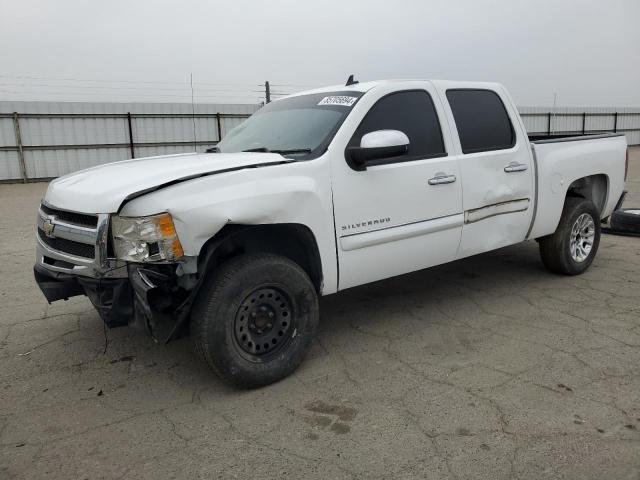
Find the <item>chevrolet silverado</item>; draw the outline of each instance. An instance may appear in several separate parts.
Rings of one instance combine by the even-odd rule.
[[[226,381],[245,388],[262,386],[287,376],[301,363],[312,342],[319,320],[318,296],[534,239],[538,241],[543,264],[553,272],[572,276],[584,272],[595,258],[600,238],[600,220],[612,214],[624,187],[626,140],[623,134],[529,138],[507,89],[496,83],[402,80],[359,83],[350,80],[347,84],[303,92],[269,103],[227,135],[212,151],[119,161],[67,175],[51,182],[37,214],[35,277],[48,302],[86,294],[108,327],[131,325],[143,328],[159,343],[190,333],[196,352]]]

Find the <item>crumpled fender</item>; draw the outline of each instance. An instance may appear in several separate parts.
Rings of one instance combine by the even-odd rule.
[[[314,236],[320,256],[324,282],[323,295],[337,291],[337,270],[335,237],[329,159],[321,157],[312,161],[302,161],[270,166],[266,168],[251,168],[198,178],[165,187],[131,200],[121,209],[120,216],[144,216],[167,211],[172,215],[178,236],[186,256],[195,257],[199,256],[204,245],[226,225],[298,224],[307,227]]]

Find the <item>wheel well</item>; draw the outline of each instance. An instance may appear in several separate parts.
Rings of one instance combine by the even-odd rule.
[[[608,189],[608,179],[606,175],[602,174],[598,174],[581,178],[574,181],[569,187],[567,193],[567,197],[581,197],[592,201],[600,213],[604,211],[606,204]]]
[[[203,271],[212,269],[234,256],[246,253],[271,253],[284,256],[295,262],[306,271],[319,294],[322,288],[322,266],[318,247],[314,235],[308,227],[298,224],[239,225],[235,224],[228,224],[206,243],[201,250],[198,269]]]

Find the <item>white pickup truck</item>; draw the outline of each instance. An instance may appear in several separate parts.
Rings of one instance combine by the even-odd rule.
[[[572,275],[584,272],[594,259],[600,239],[600,220],[610,215],[622,194],[625,180],[626,137],[614,134],[576,137],[530,138],[505,87],[494,83],[401,80],[358,83],[351,80],[347,84],[304,92],[270,103],[228,134],[213,151],[121,161],[67,175],[51,182],[37,214],[36,279],[48,302],[86,294],[109,327],[131,324],[144,328],[158,341],[165,342],[190,332],[196,352],[227,381],[241,387],[259,387],[287,376],[302,362],[319,323],[318,296],[459,259],[531,239],[538,240],[543,263],[553,272]]]

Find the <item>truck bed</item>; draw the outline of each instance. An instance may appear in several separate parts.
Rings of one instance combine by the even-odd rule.
[[[527,238],[538,238],[553,233],[558,225],[567,191],[584,187],[601,214],[601,218],[610,215],[620,196],[624,186],[626,141],[624,133],[605,133],[607,134],[534,136],[529,137],[531,144],[536,172],[536,189],[535,218]]]
[[[529,141],[533,143],[546,143],[563,142],[572,141],[589,140],[619,136],[625,135],[622,133],[613,133],[591,134],[575,134],[562,134],[540,135],[528,135]]]

